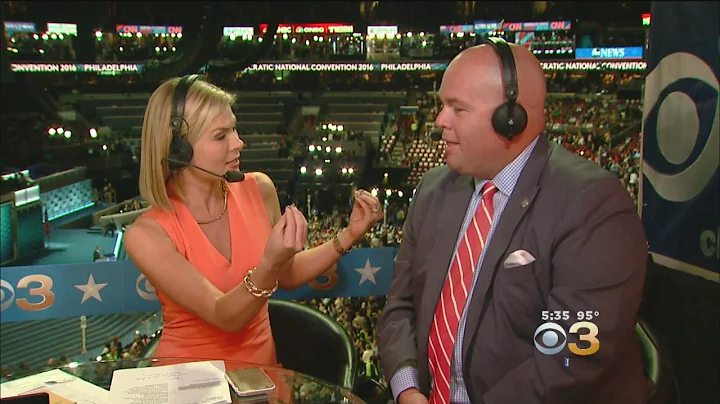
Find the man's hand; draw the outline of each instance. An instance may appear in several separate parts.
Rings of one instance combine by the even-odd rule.
[[[398,397],[398,404],[429,404],[428,398],[423,395],[419,390],[414,388],[410,388],[402,392]]]

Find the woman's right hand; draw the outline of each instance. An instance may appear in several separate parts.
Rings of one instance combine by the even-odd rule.
[[[294,205],[286,206],[285,212],[273,228],[264,250],[263,260],[273,269],[278,270],[282,268],[294,255],[303,250],[307,239],[308,229],[308,225],[307,221],[303,215]]]

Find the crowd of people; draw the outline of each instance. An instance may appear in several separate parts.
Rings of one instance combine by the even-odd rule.
[[[365,376],[382,385],[386,384],[381,368],[378,355],[377,338],[374,331],[385,301],[384,296],[371,296],[359,298],[330,298],[306,300],[302,302],[335,319],[347,332],[353,342],[359,362],[358,374]],[[372,229],[356,244],[356,248],[373,248],[398,246],[402,239],[402,226],[407,208],[407,203],[394,202],[387,206],[389,217],[386,227],[381,222]],[[343,216],[337,208],[325,215],[312,208],[308,220],[308,237],[306,248],[310,248],[321,245],[330,240],[340,231],[343,225]],[[298,206],[302,205],[298,200]]]
[[[604,168],[616,174],[636,202],[638,194],[638,178],[640,159],[639,131],[634,131],[633,124],[639,121],[641,114],[640,101],[632,100],[624,102],[600,98],[589,98],[587,99],[560,99],[548,104],[546,108],[546,135],[552,140],[577,154],[597,163]]]
[[[609,98],[581,97],[550,99],[546,107],[546,136],[551,140],[615,173],[636,202],[639,183],[640,145],[638,132],[626,133],[625,129],[633,129],[631,123],[641,116],[641,105],[637,100],[623,101]],[[336,319],[347,331],[351,337],[360,359],[358,372],[383,384],[384,380],[377,357],[377,343],[373,331],[377,325],[376,321],[382,310],[384,297],[316,299],[305,302]],[[400,120],[398,111],[387,112],[387,131],[396,135],[401,145],[420,140],[424,130],[419,129],[426,123],[432,124],[432,117],[438,110],[430,95],[422,94],[415,98],[422,119],[416,119],[405,127]],[[398,246],[402,240],[402,225],[407,206],[390,206],[388,208],[390,219],[386,225],[379,224],[367,234],[358,246],[370,247]],[[335,211],[328,215],[322,215],[315,211],[310,213],[308,246],[317,246],[329,240],[341,229],[342,217]],[[399,165],[411,165],[415,163],[413,156],[403,155]],[[383,158],[393,158],[388,152]]]
[[[151,338],[146,334],[141,335],[138,333],[130,344],[123,344],[120,340],[118,336],[113,336],[110,342],[106,343],[104,348],[99,357],[103,360],[108,360],[129,359],[141,357],[151,342]]]
[[[89,362],[112,361],[134,359],[144,357],[148,350],[151,343],[158,335],[156,332],[151,335],[136,333],[134,339],[128,343],[123,343],[117,335],[111,336],[109,341],[105,344],[100,354],[96,357],[86,359]],[[23,362],[16,364],[12,364],[6,367],[0,368],[0,378],[11,379],[24,376],[24,374],[36,370]],[[84,361],[82,354],[78,355],[67,354],[49,358],[46,364],[47,369],[62,367],[70,364],[76,362]]]
[[[617,175],[633,198],[637,200],[640,157],[639,129],[634,130],[642,115],[640,100],[622,100],[612,96],[568,95],[570,96],[549,97],[546,106],[545,136],[577,154],[595,162]],[[409,98],[409,102],[418,106],[417,113],[404,117],[401,111],[389,111],[386,115],[386,121],[378,159],[381,163],[410,168],[407,183],[413,187],[425,171],[442,163],[444,146],[443,142],[432,142],[428,135],[434,124],[439,108],[432,94],[422,92]]]
[[[381,366],[379,362],[377,337],[375,331],[377,322],[385,302],[385,297],[370,296],[365,298],[335,298],[313,299],[300,302],[308,305],[333,318],[346,330],[353,343],[359,363],[358,374],[363,375],[381,384],[385,384]]]

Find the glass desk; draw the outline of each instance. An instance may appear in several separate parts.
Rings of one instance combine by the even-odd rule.
[[[290,404],[319,403],[323,404],[342,403],[352,403],[365,404],[362,400],[346,389],[295,371],[278,367],[230,361],[225,361],[226,370],[250,367],[261,367],[275,384],[277,388],[263,396],[256,396],[252,398],[240,398],[231,393],[234,403],[266,403],[273,404],[277,403]],[[58,369],[78,377],[99,387],[109,391],[114,370],[147,367],[151,367],[200,361],[205,361],[205,359],[177,358],[143,358],[68,364],[54,368],[49,367],[34,371],[13,374],[10,382],[18,379],[54,369]]]

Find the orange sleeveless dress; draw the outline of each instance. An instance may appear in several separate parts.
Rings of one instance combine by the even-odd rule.
[[[154,220],[162,226],[173,241],[180,253],[184,256],[219,290],[226,293],[242,283],[247,272],[259,263],[271,230],[271,226],[257,181],[251,173],[247,173],[244,182],[228,183],[228,205],[227,212],[229,216],[232,250],[232,262],[228,262],[226,258],[215,249],[185,205],[179,200],[170,198],[175,211],[169,212],[153,207],[142,216]],[[160,290],[156,289],[162,308],[164,327],[155,356],[161,358],[182,358],[215,359],[256,363],[277,366],[276,351],[270,326],[267,302],[258,313],[241,331],[227,332],[212,325],[177,304]]]

